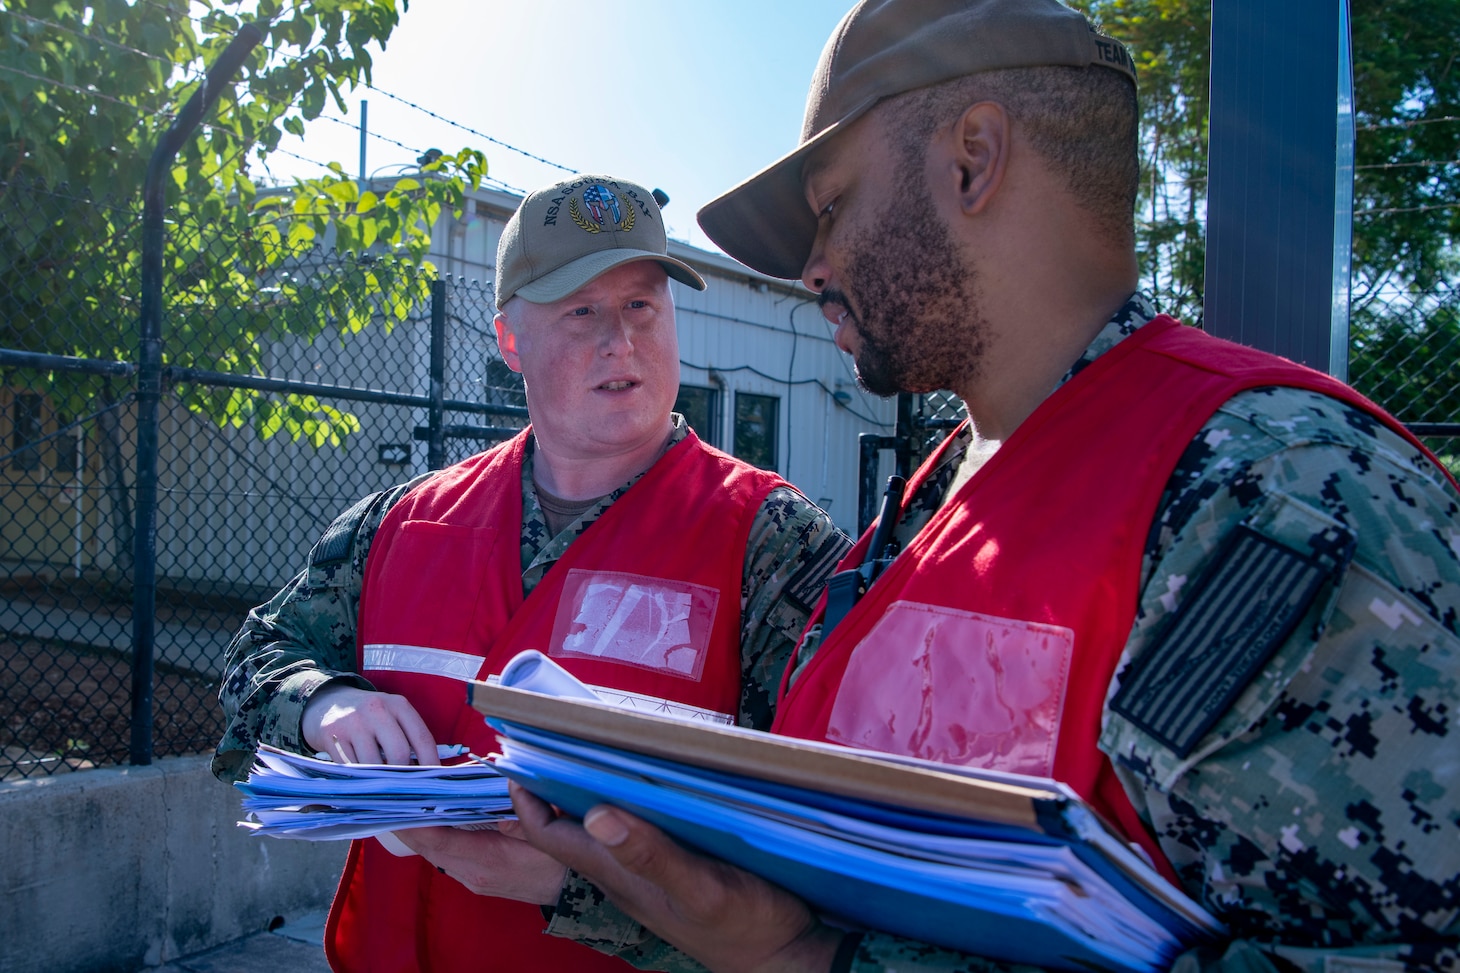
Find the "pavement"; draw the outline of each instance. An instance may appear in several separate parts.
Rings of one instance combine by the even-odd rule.
[[[212,949],[175,960],[161,967],[148,968],[147,973],[331,973],[323,951],[324,912],[301,917],[274,930],[257,933]]]

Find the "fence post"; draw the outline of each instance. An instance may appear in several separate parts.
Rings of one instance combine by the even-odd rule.
[[[1341,377],[1346,373],[1353,163],[1352,77],[1346,0],[1213,0],[1211,28],[1211,74],[1204,328],[1208,333],[1269,351]]]
[[[443,427],[444,409],[445,330],[446,310],[446,280],[438,279],[431,283],[431,324],[429,376],[428,441],[428,468],[432,470],[443,469],[446,465]]]
[[[912,459],[915,453],[914,444],[918,434],[913,412],[914,395],[903,391],[897,395],[897,409],[894,436],[896,443],[895,448],[895,474],[906,479],[911,476]]]
[[[249,23],[239,30],[157,145],[149,162],[143,195],[136,478],[137,504],[133,544],[133,651],[130,762],[135,765],[150,764],[152,756],[152,720],[156,574],[156,525],[158,416],[162,379],[162,293],[164,242],[165,189],[172,160],[262,36],[260,29]]]
[[[865,532],[877,516],[881,497],[878,480],[879,453],[883,450],[892,450],[894,454],[894,474],[907,479],[910,475],[918,428],[913,412],[914,395],[900,392],[896,399],[897,407],[894,435],[886,436],[873,433],[861,433],[858,437],[859,466],[858,503],[858,531]]]

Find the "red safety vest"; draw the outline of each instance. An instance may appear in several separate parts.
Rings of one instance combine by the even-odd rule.
[[[1264,386],[1294,386],[1318,391],[1368,411],[1422,450],[1423,446],[1374,404],[1330,377],[1269,354],[1209,337],[1162,315],[1098,358],[1043,402],[905,548],[822,644],[793,686],[784,681],[774,732],[977,767],[1047,776],[1065,782],[1149,852],[1169,878],[1176,878],[1159,847],[1140,822],[1108,759],[1097,746],[1106,694],[1135,618],[1143,547],[1162,492],[1183,451],[1217,408],[1239,391]],[[913,476],[905,495],[911,499],[955,437],[951,437]],[[865,535],[842,563],[843,568],[860,564],[870,538]]]
[[[521,578],[521,469],[529,430],[501,446],[454,466],[407,494],[390,509],[371,547],[363,581],[357,638],[360,670],[378,689],[410,698],[438,742],[468,744],[477,754],[495,750],[495,736],[466,702],[462,679],[486,679],[523,649],[543,650],[584,682],[680,705],[681,711],[734,720],[740,697],[740,612],[744,555],[753,519],[767,494],[785,481],[706,446],[692,434],[672,448],[573,543],[524,600]],[[353,842],[326,927],[326,951],[334,970],[355,973],[628,969],[627,964],[565,939],[543,935],[546,923],[538,906],[474,894],[418,857],[396,857],[372,839]]]

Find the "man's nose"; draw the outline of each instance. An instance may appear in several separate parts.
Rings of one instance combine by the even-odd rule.
[[[804,265],[801,278],[805,286],[814,293],[819,293],[826,288],[830,275],[830,269],[824,257],[825,251],[823,233],[819,227],[810,252]]]
[[[600,346],[601,352],[606,355],[621,355],[629,353],[634,349],[629,327],[622,314],[614,312],[605,316],[601,337]]]

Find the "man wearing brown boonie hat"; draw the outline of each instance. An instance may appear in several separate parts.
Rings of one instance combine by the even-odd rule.
[[[464,744],[480,755],[495,749],[495,736],[465,702],[462,679],[487,679],[525,648],[544,652],[610,698],[701,719],[768,729],[778,680],[827,576],[849,544],[827,515],[780,478],[706,446],[672,410],[680,384],[672,279],[697,290],[706,285],[694,268],[669,254],[658,196],[638,184],[606,175],[583,174],[529,193],[505,228],[497,254],[495,327],[502,357],[524,380],[531,427],[500,446],[362,501],[337,520],[311,553],[307,571],[250,619],[231,647],[223,701],[231,722],[213,767],[220,778],[238,779],[259,743],[365,763],[436,763],[437,743]],[[503,829],[418,828],[353,842],[326,930],[326,950],[336,971],[609,970],[625,964],[566,939],[543,935],[559,897],[578,895],[580,879]]]
[[[1133,218],[1138,183],[1135,74],[1125,49],[1055,0],[882,0],[858,4],[831,35],[813,79],[800,146],[700,211],[701,226],[728,253],[763,273],[803,279],[871,392],[954,390],[970,416],[913,477],[894,534],[900,553],[872,581],[843,575],[804,638],[778,709],[774,732],[951,763],[1055,778],[1075,790],[1179,887],[1227,925],[1226,937],[1159,960],[1182,970],[1303,971],[1457,969],[1460,784],[1453,714],[1460,710],[1460,492],[1438,461],[1391,416],[1332,378],[1176,324],[1138,293]],[[818,889],[801,888],[812,904],[738,870],[687,852],[641,820],[604,806],[576,825],[522,793],[516,803],[527,838],[590,877],[614,904],[713,970],[1002,970],[1027,959],[1029,943],[950,928],[901,939],[873,903],[852,917],[870,930],[845,934],[817,918]]]

